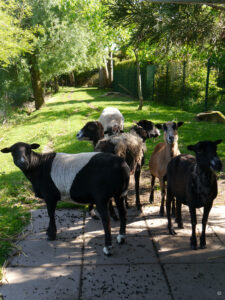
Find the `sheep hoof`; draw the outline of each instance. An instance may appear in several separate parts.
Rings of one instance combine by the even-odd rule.
[[[120,244],[120,245],[125,243],[125,235],[119,234],[117,237],[117,243]]]
[[[178,223],[178,227],[179,229],[183,229],[184,228],[183,223]]]
[[[48,241],[52,241],[56,240],[56,235],[48,235],[47,238]]]
[[[164,215],[164,210],[159,209],[161,210],[160,211],[159,215],[163,217]]]
[[[111,216],[114,221],[118,221],[119,219],[116,214],[115,215],[111,215]]]
[[[140,204],[139,205],[138,203],[137,208],[140,212],[142,207]]]
[[[90,215],[92,219],[97,220],[99,220],[99,218],[96,214],[93,208],[90,212],[89,210],[89,215]]]
[[[173,228],[169,228],[169,234],[172,235],[176,235],[177,234]]]
[[[103,249],[103,251],[104,255],[108,256],[108,257],[112,255],[112,246],[105,246]]]
[[[191,249],[193,250],[197,250],[197,245],[191,245]]]

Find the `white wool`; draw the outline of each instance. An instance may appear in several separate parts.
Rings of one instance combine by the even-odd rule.
[[[103,125],[104,131],[106,131],[108,127],[112,127],[117,124],[119,126],[120,130],[123,130],[124,126],[124,118],[120,111],[117,108],[113,107],[106,107],[102,112],[100,116],[98,121]]]
[[[84,167],[85,167],[92,157],[99,153],[96,152],[92,152],[88,153],[71,154],[61,153],[57,153],[53,161],[51,171],[51,177],[58,190],[59,190],[61,194],[61,198],[63,198],[70,195],[70,190],[73,182],[76,176],[80,170]]]

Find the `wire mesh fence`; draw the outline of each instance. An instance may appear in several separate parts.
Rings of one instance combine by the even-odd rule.
[[[181,107],[185,109],[200,110],[218,109],[225,112],[225,71],[208,64],[209,75],[208,92],[208,96],[206,100],[207,81],[206,83],[207,73],[207,62],[203,63],[198,61],[185,62],[175,62],[159,65],[146,64],[141,68],[142,82],[142,90],[144,99],[147,100],[168,105],[172,105]],[[135,97],[138,97],[137,76],[136,66],[134,62],[130,62],[126,63],[119,63],[114,68],[114,78],[113,87],[115,91],[126,92]]]

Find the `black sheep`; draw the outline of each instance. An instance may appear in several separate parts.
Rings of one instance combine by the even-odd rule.
[[[191,217],[192,231],[192,235],[190,239],[190,244],[192,249],[197,249],[196,228],[197,221],[196,216],[196,208],[204,207],[204,210],[202,222],[202,233],[200,239],[200,248],[205,248],[206,246],[205,231],[209,213],[213,204],[213,200],[217,197],[217,179],[214,171],[219,171],[222,169],[222,165],[217,153],[217,145],[223,140],[219,140],[215,141],[203,141],[196,143],[198,144],[188,146],[188,149],[195,152],[195,157],[191,155],[178,155],[169,162],[167,170],[167,212],[169,233],[172,235],[176,234],[171,224],[171,217],[170,213],[171,207],[171,203],[174,197],[176,197],[176,209],[178,228],[183,228],[183,225],[181,213],[181,208],[182,204],[188,205]]]
[[[22,170],[25,175],[31,182],[36,196],[45,200],[50,220],[47,232],[48,240],[56,240],[56,235],[55,212],[57,202],[65,197],[73,200],[79,203],[95,203],[100,215],[103,225],[105,233],[105,246],[103,249],[104,254],[110,255],[111,241],[111,233],[110,220],[108,210],[108,204],[111,197],[114,197],[119,212],[120,220],[120,233],[117,238],[118,243],[122,243],[125,237],[126,221],[126,210],[124,204],[124,198],[127,193],[129,182],[129,168],[123,159],[112,154],[91,152],[91,153],[68,154],[62,153],[56,153],[40,154],[31,150],[39,148],[40,144],[28,144],[20,142],[1,150],[4,153],[11,153],[16,166]]]

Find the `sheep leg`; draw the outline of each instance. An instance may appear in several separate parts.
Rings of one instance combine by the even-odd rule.
[[[103,199],[101,201],[101,199],[98,201],[96,201],[96,206],[98,211],[100,215],[104,230],[105,236],[105,245],[103,249],[103,253],[107,256],[111,256],[112,254],[112,250],[111,252],[112,247],[111,234],[111,228],[109,212],[108,206],[107,202]]]
[[[125,201],[124,199],[127,210],[129,207],[128,201],[128,197],[126,195],[125,197]]]
[[[195,207],[189,206],[189,209],[191,217],[192,231],[192,235],[190,239],[190,245],[193,250],[197,250],[197,246],[196,231],[197,220],[196,215],[196,211]]]
[[[154,201],[154,190],[155,180],[155,176],[151,175],[151,190],[149,200],[150,203],[153,203]]]
[[[178,224],[178,228],[182,228],[180,229],[184,228],[183,225],[182,215],[181,212],[182,202],[178,199],[177,198],[176,205],[176,221]],[[175,200],[173,197],[173,202],[175,202]]]
[[[164,210],[165,194],[165,182],[164,178],[159,178],[161,193],[161,201],[160,212],[160,216],[164,216]]]
[[[171,203],[174,197],[173,196],[170,190],[170,189],[167,188],[167,193],[166,208],[167,212],[168,226],[169,234],[173,235],[177,234],[176,233],[173,228],[171,220]]]
[[[136,200],[136,205],[138,210],[141,210],[140,197],[139,192],[139,188],[140,176],[141,170],[140,165],[137,165],[135,171],[134,178],[135,176],[135,184]]]
[[[95,212],[93,203],[91,203],[90,205],[89,203],[88,210],[89,214],[93,219],[98,220],[99,220],[99,218],[96,214]]]
[[[110,215],[113,219],[114,221],[118,221],[119,219],[115,212],[112,201],[112,199],[110,199],[109,202],[109,209]]]
[[[116,203],[119,214],[120,220],[120,231],[118,236],[117,237],[117,241],[119,244],[123,244],[125,241],[126,230],[127,214],[125,206],[124,199],[122,198],[115,198]]]
[[[210,204],[204,207],[204,211],[202,221],[202,233],[200,237],[200,248],[202,249],[206,248],[206,244],[205,233],[207,222],[210,210],[211,210],[212,204],[211,202]]]
[[[173,198],[172,203],[172,217],[176,217],[176,211],[175,202],[175,198]]]
[[[46,231],[48,241],[49,240],[55,240],[56,238],[56,234],[57,230],[55,222],[55,212],[57,201],[51,200],[46,200],[48,214],[50,219],[49,221],[49,225]]]

